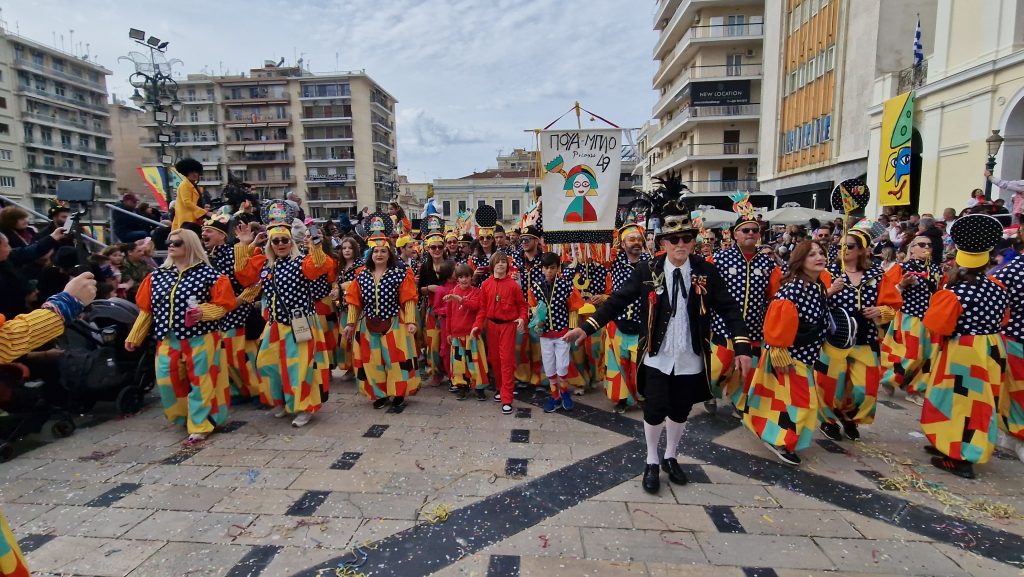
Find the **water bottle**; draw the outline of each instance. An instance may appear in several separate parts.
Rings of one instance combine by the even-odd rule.
[[[199,304],[196,296],[193,295],[188,297],[187,304],[187,310],[185,324],[186,322],[186,327],[190,327],[197,323],[191,320],[193,314],[195,314],[191,312],[199,308]]]

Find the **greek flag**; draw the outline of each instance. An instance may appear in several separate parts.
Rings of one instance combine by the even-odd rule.
[[[921,40],[921,27],[920,18],[918,18],[914,39],[913,47],[914,61],[914,66],[916,67],[921,65],[923,61],[923,50]]]

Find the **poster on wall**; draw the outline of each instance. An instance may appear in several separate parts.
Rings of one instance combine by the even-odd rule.
[[[693,82],[691,90],[691,105],[696,106],[709,106],[749,104],[751,100],[751,80],[732,80],[727,81]]]
[[[881,133],[880,152],[879,202],[883,206],[910,205],[911,173],[911,163],[912,157],[911,144],[913,128],[913,111],[916,92],[911,91],[889,99],[884,104]]]
[[[547,243],[606,243],[611,241],[617,207],[621,157],[621,129],[544,130],[540,134],[541,162],[545,171],[542,182],[542,195],[544,238]]]

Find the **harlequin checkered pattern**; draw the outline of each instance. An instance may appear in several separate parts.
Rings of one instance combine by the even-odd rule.
[[[826,309],[823,288],[817,284],[813,284],[801,279],[797,279],[782,285],[775,298],[791,301],[796,307],[799,319],[803,323],[822,326],[819,335],[809,343],[790,348],[790,353],[793,358],[811,367],[817,361],[825,335],[824,321]]]

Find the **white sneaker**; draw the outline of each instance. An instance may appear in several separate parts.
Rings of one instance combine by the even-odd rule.
[[[273,418],[281,418],[285,417],[288,413],[286,408],[282,405],[283,406],[276,407],[272,414]]]
[[[297,428],[302,427],[309,423],[313,417],[313,413],[307,412],[302,412],[297,415],[292,422],[292,426]]]

